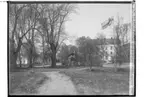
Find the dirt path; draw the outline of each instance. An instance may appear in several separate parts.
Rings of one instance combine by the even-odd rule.
[[[58,72],[42,72],[45,73],[50,79],[47,81],[46,81],[44,85],[38,89],[40,95],[77,95],[77,92],[74,85],[68,76],[65,75]]]

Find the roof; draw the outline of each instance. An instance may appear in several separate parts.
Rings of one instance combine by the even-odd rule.
[[[98,45],[103,45],[112,44],[116,44],[117,42],[117,40],[112,38],[106,39],[107,38],[101,39],[97,38],[99,39],[94,39],[95,44]]]
[[[130,43],[127,43],[123,45],[123,47],[128,48],[130,48]]]

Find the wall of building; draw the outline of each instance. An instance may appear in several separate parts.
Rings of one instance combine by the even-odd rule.
[[[108,55],[104,56],[104,60],[107,62],[111,62],[112,61],[112,57],[115,56],[115,46],[112,44],[108,44],[106,45],[105,46],[105,51],[108,53],[106,54]]]

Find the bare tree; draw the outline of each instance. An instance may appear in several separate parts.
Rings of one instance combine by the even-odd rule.
[[[128,33],[130,29],[130,25],[132,24],[128,23],[123,23],[123,18],[118,16],[117,19],[117,21],[116,21],[113,19],[109,18],[107,22],[103,25],[102,26],[103,29],[108,27],[109,26],[113,24],[113,31],[115,39],[115,46],[114,44],[115,50],[115,55],[114,59],[115,57],[115,62],[119,64],[120,66],[123,61],[124,63],[124,56],[127,56],[125,55],[126,53],[124,47],[125,43],[129,42],[128,39],[127,35],[128,36],[129,36]]]
[[[55,67],[56,63],[56,54],[59,49],[60,46],[67,37],[66,32],[65,34],[64,24],[68,19],[69,14],[73,12],[75,12],[75,7],[74,5],[66,4],[9,4],[10,13],[9,14],[9,20],[10,44],[10,63],[14,65],[14,66],[11,67],[15,67],[17,63],[16,63],[18,55],[18,53],[21,57],[20,52],[21,48],[24,42],[26,43],[26,41],[30,44],[29,55],[29,61],[31,68],[34,61],[34,58],[36,54],[35,41],[35,39],[38,34],[38,32],[42,39],[43,49],[43,57],[45,52],[44,53],[45,44],[47,44],[49,48],[46,50],[50,50],[51,57],[52,63],[52,67]]]
[[[108,56],[108,54],[106,50],[106,45],[107,41],[106,43],[106,38],[104,34],[102,33],[98,33],[96,37],[96,43],[98,44],[95,44],[99,46],[99,53],[98,53],[101,58],[103,59],[105,59],[103,58]]]
[[[44,4],[43,6],[42,4],[42,8],[41,12],[43,12],[43,16],[40,19],[40,21],[41,27],[46,34],[46,38],[47,42],[50,46],[52,54],[51,53],[52,67],[54,67],[56,66],[56,55],[59,45],[63,42],[65,38],[64,37],[65,34],[64,29],[64,24],[67,20],[70,13],[74,12],[75,7],[73,5],[67,4]]]
[[[83,37],[78,37],[80,38],[76,39],[76,43],[78,47],[79,51],[79,53],[84,57],[82,58],[83,60],[81,61],[87,63],[87,51],[85,47],[86,45],[85,40],[86,42],[86,37],[85,36],[81,36]]]
[[[24,41],[30,39],[30,32],[33,32],[32,34],[33,34],[32,36],[34,36],[34,30],[36,28],[34,28],[36,24],[36,17],[35,19],[36,14],[35,14],[34,10],[36,11],[35,7],[29,4],[9,4],[10,13],[9,14],[9,25],[10,41],[10,64],[11,64],[15,65],[11,67],[16,67],[17,62],[16,64],[18,54],[20,51]],[[33,40],[34,37],[32,37]],[[31,43],[33,42],[28,42]],[[29,36],[28,34],[29,32]]]
[[[23,34],[22,36],[18,38],[18,34],[19,34],[21,33],[17,33],[17,30],[18,22],[20,19],[20,18],[22,11],[26,6],[26,5],[9,4],[9,11],[10,9],[9,16],[9,26],[10,40],[10,65],[11,63],[10,68],[13,69],[11,68],[16,68],[16,63],[18,55],[19,52],[22,44],[22,40],[21,39],[23,38]]]
[[[90,70],[92,70],[93,62],[93,57],[94,59],[97,53],[98,55],[98,51],[99,51],[95,43],[95,41],[92,41],[94,40],[88,37],[81,37],[76,40],[79,50],[79,52],[85,57],[83,57],[86,64],[87,62],[86,66],[87,64],[90,68]]]
[[[37,27],[39,14],[38,9],[38,4],[29,4],[27,9],[24,11],[26,12],[25,16],[27,20],[26,21],[26,26],[23,25],[23,27],[26,27],[23,29],[29,29],[27,28],[32,29],[27,33],[29,34],[25,35],[25,39],[27,40],[31,47],[29,50],[30,50],[29,53],[29,60],[30,66],[31,68],[34,61],[36,53],[35,43],[33,42],[35,42],[35,38],[36,34],[39,34],[35,32],[36,29],[35,28]]]
[[[129,42],[128,41],[128,36],[127,38],[130,27],[130,23],[121,23],[123,19],[123,18],[118,17],[118,19],[117,23],[114,27],[114,33],[116,41],[115,49],[116,57],[115,59],[117,64],[118,62],[120,66],[123,61],[124,63],[124,58],[126,55],[126,51],[125,53],[126,50],[124,48],[125,43]]]

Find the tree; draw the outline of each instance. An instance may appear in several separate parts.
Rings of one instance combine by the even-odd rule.
[[[16,68],[16,64],[18,63],[16,63],[18,56],[19,53],[20,55],[21,46],[22,46],[24,41],[32,39],[30,43],[31,43],[32,49],[33,51],[34,43],[34,32],[36,24],[37,18],[36,20],[36,16],[37,16],[39,15],[35,13],[38,13],[36,9],[37,9],[37,4],[35,5],[34,3],[33,5],[29,4],[11,4],[10,2],[9,7],[9,11],[10,9],[9,16],[9,25],[10,41],[10,64],[11,68],[10,66],[11,70],[13,67]],[[29,59],[32,61],[32,58]],[[30,52],[31,54],[33,53],[31,52]]]
[[[95,47],[91,39],[88,39],[86,42],[85,48],[86,48],[87,53],[87,57],[88,63],[90,67],[90,70],[92,70],[92,67],[93,63],[92,62],[93,54],[95,51]]]
[[[74,12],[75,7],[74,5],[66,4],[13,4],[9,3],[9,34],[10,56],[10,68],[15,68],[17,63],[18,57],[18,55],[20,60],[21,53],[20,53],[23,48],[21,47],[26,43],[30,45],[30,49],[27,51],[30,52],[26,54],[28,54],[30,67],[31,67],[35,60],[35,55],[39,54],[36,52],[37,46],[36,48],[37,44],[36,40],[38,40],[38,37],[36,36],[41,36],[40,40],[42,40],[43,54],[43,64],[47,56],[48,59],[48,51],[51,52],[49,55],[51,57],[52,63],[52,67],[55,67],[56,63],[56,54],[64,40],[67,39],[67,36],[65,32],[64,25],[67,20],[70,13]],[[47,45],[47,52],[45,49],[45,45]]]
[[[62,42],[63,42],[65,38],[64,37],[65,34],[64,29],[64,24],[67,20],[68,17],[70,13],[74,12],[75,7],[73,5],[67,4],[43,4],[42,7],[41,13],[42,11],[43,13],[40,19],[40,21],[41,27],[46,34],[47,42],[50,46],[51,52],[52,52],[51,57],[52,63],[52,67],[55,67],[56,65],[56,55],[58,48],[59,50],[59,44],[60,46]]]
[[[77,52],[78,52],[78,48],[74,45],[69,45],[69,51],[70,53]]]
[[[96,54],[98,54],[97,51],[98,53],[98,48],[97,47],[94,43],[96,42],[92,41],[94,40],[88,37],[81,37],[76,40],[77,42],[77,44],[79,48],[79,52],[83,54],[85,63],[87,63],[87,65],[89,65],[91,71],[92,69],[93,63],[93,59]]]
[[[39,17],[39,14],[37,10],[38,6],[38,4],[29,4],[28,3],[27,8],[26,7],[23,11],[23,13],[20,19],[21,19],[20,23],[20,27],[19,27],[21,32],[24,33],[26,33],[24,36],[26,41],[28,41],[26,42],[30,44],[29,54],[28,52],[29,56],[28,55],[29,59],[28,57],[29,60],[29,65],[32,69],[33,62],[34,64],[35,56],[36,54],[37,56],[35,45],[34,41],[35,43],[35,37],[33,37],[37,34],[39,34],[35,32],[35,28],[36,28],[38,22],[37,18]],[[27,30],[27,33],[26,32]]]
[[[97,46],[98,44],[99,48],[99,57],[100,55],[101,59],[105,59],[103,58],[108,56],[108,55],[106,51],[106,46],[105,46],[107,42],[106,43],[106,38],[104,34],[102,33],[98,33],[95,40]]]
[[[124,57],[127,56],[125,51],[127,50],[124,49],[124,45],[129,42],[128,39],[128,35],[129,37],[128,33],[130,29],[130,23],[123,23],[123,18],[118,16],[117,19],[117,21],[114,21],[114,19],[109,20],[111,19],[109,17],[108,22],[110,23],[105,24],[105,29],[108,25],[109,27],[112,23],[113,25],[113,31],[115,39],[115,46],[114,44],[115,50],[115,56],[114,59],[115,57],[115,62],[119,64],[120,66],[124,61]],[[113,20],[114,22],[115,23],[112,22]]]
[[[52,53],[49,45],[44,45],[43,50],[43,61],[46,65],[48,63],[48,59],[50,62],[51,58],[50,60],[51,54]]]
[[[76,41],[79,51],[80,55],[79,53],[80,57],[82,55],[83,58],[81,58],[82,60],[80,61],[85,62],[87,62],[87,53],[85,48],[84,50],[85,46],[86,37],[82,36],[83,37],[78,37],[80,38],[76,39]]]
[[[16,63],[18,55],[19,52],[22,44],[22,39],[24,35],[23,34],[20,38],[19,35],[22,33],[17,33],[17,28],[19,23],[17,22],[20,21],[20,18],[22,11],[26,6],[26,5],[9,4],[9,29],[10,37],[9,35],[10,41],[9,43],[10,47],[10,67],[11,69],[15,69],[16,68],[16,64],[18,63]]]
[[[124,58],[126,53],[125,54],[126,49],[125,51],[124,48],[125,43],[128,43],[128,36],[127,38],[130,24],[128,23],[122,23],[123,19],[119,17],[118,18],[117,24],[114,26],[114,31],[116,40],[115,51],[116,55],[116,59],[115,57],[117,63],[120,65],[124,62]]]
[[[62,64],[67,65],[68,56],[70,52],[69,51],[69,47],[65,44],[64,43],[61,47],[59,54],[58,52],[58,57],[59,57],[62,63]]]

